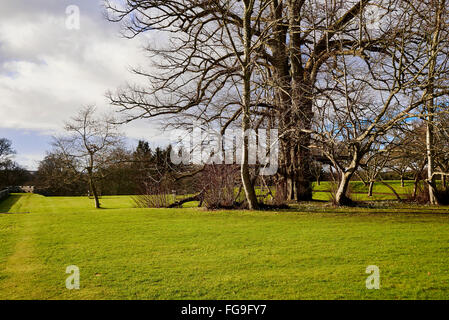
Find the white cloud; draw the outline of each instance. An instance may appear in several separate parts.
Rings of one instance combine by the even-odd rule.
[[[40,161],[43,159],[44,155],[43,153],[35,153],[37,154],[32,153],[28,153],[26,154],[21,154],[16,156],[14,160],[21,164],[20,165],[28,170],[37,170]]]
[[[107,90],[113,90],[128,81],[133,82],[137,81],[129,71],[130,66],[149,65],[141,48],[149,39],[142,37],[130,40],[119,37],[118,25],[106,21],[102,16],[100,7],[96,1],[81,2],[81,30],[68,30],[65,26],[65,5],[77,4],[77,1],[41,0],[38,5],[31,1],[19,1],[3,1],[0,5],[0,98],[0,128],[31,129],[48,134],[55,133],[61,130],[63,122],[75,114],[80,107],[89,104],[96,104],[100,110],[112,111],[104,95]],[[163,138],[156,125],[147,121],[133,123],[124,127],[124,131],[129,137],[159,140],[163,143]]]

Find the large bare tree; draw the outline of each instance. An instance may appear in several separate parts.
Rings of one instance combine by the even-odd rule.
[[[422,116],[421,109],[439,97],[448,93],[446,83],[449,75],[446,56],[442,54],[443,42],[439,41],[433,54],[429,54],[428,38],[423,29],[424,22],[414,14],[410,3],[401,1],[401,6],[397,6],[391,12],[388,20],[383,21],[381,26],[389,36],[377,44],[379,51],[375,54],[360,55],[357,59],[347,56],[336,57],[334,65],[320,83],[323,89],[314,98],[316,114],[314,127],[310,130],[316,145],[323,151],[340,173],[340,182],[335,201],[341,205],[349,202],[346,193],[349,182],[362,162],[364,157],[373,151],[373,147],[378,143],[387,144],[392,142],[392,131],[407,125],[410,120]],[[340,42],[345,42],[347,35],[343,34],[338,36]],[[427,7],[421,9],[431,10]]]
[[[109,20],[123,23],[126,36],[132,37],[149,32],[158,37],[168,37],[163,45],[148,45],[155,71],[136,69],[135,73],[150,81],[147,87],[131,85],[109,95],[111,102],[127,114],[129,121],[138,118],[164,117],[177,126],[189,124],[192,118],[214,124],[224,129],[240,122],[245,126],[277,126],[281,132],[280,143],[279,187],[287,200],[308,200],[312,198],[311,147],[318,136],[322,137],[320,144],[343,145],[347,140],[346,153],[352,160],[340,167],[343,182],[339,191],[343,200],[348,181],[376,139],[406,120],[410,113],[420,106],[426,105],[428,111],[432,100],[443,94],[444,61],[443,23],[436,29],[431,27],[442,13],[434,15],[435,9],[444,7],[439,1],[383,0],[326,1],[278,0],[243,1],[205,0],[192,1],[128,0],[120,5],[105,0]],[[335,114],[340,114],[339,131],[324,126],[323,115],[332,120]],[[251,59],[248,59],[245,43],[251,45]],[[249,85],[252,97],[241,97]],[[250,61],[251,68],[245,68],[242,62]],[[324,131],[317,128],[319,122]],[[242,39],[237,45],[235,39]]]

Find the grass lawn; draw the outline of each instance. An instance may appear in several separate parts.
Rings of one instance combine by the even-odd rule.
[[[374,201],[395,200],[397,199],[390,189],[382,183],[378,182],[374,184],[373,192],[373,196],[371,197],[368,196],[368,186],[366,186],[360,181],[351,181],[350,186],[350,190],[353,192],[350,196],[353,200],[358,201]],[[314,194],[313,198],[316,200],[324,200],[328,201],[332,199],[331,194],[326,191],[332,190],[332,186],[330,182],[325,181],[321,182],[319,186],[314,182]],[[407,195],[412,194],[413,190],[413,181],[405,181],[404,186],[402,188],[400,181],[384,181],[394,188],[396,192],[400,195],[401,199],[407,199]]]
[[[333,208],[325,204],[306,204],[292,210],[275,212],[227,211],[208,212],[198,208],[169,209],[134,209],[130,196],[103,197],[104,210],[92,210],[92,200],[79,197],[46,197],[28,194],[11,196],[0,204],[0,212],[8,212],[12,214],[0,214],[0,299],[449,299],[449,209],[394,204],[374,209],[352,208]],[[66,269],[70,264],[80,267],[81,290],[70,290],[65,289]],[[377,265],[380,269],[381,290],[367,290],[365,285],[367,265]]]

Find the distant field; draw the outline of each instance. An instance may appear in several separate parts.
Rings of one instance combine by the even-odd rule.
[[[350,188],[352,192],[351,197],[353,200],[360,201],[368,201],[391,200],[396,200],[395,196],[391,190],[380,182],[375,182],[373,190],[373,196],[368,198],[368,187],[364,185],[362,181],[352,181],[350,184]],[[314,200],[324,200],[328,201],[332,199],[330,193],[323,191],[328,191],[332,189],[331,182],[323,181],[319,186],[314,182]],[[402,199],[406,199],[408,195],[413,192],[413,181],[404,181],[404,187],[401,187],[400,181],[384,181],[387,183],[399,194]]]
[[[92,200],[79,197],[60,197],[48,198],[37,195],[14,195],[0,203],[0,211],[11,214],[0,214],[0,299],[449,299],[449,208],[420,207],[402,204],[374,209],[352,208],[335,208],[324,203],[307,203],[290,210],[276,212],[220,211],[209,212],[195,208],[171,209],[134,209],[131,196],[103,197],[104,210],[92,209]],[[365,286],[365,270],[368,265],[376,265],[380,268],[381,290],[367,290]],[[65,287],[67,265],[78,265],[81,276],[81,289],[69,291]]]

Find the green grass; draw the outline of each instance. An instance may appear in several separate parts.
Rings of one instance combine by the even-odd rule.
[[[396,200],[397,198],[389,188],[378,181],[374,185],[372,198],[368,196],[368,186],[366,186],[360,181],[351,181],[350,186],[352,193],[350,196],[354,201],[375,201]],[[323,200],[328,201],[332,199],[331,194],[327,191],[332,190],[332,186],[330,182],[324,181],[319,184],[313,183],[314,191],[313,200]],[[400,181],[384,181],[387,183],[399,194],[402,199],[407,199],[407,195],[411,194],[413,190],[413,181],[405,181],[404,186],[402,188]]]
[[[48,198],[37,195],[14,195],[0,203],[0,211],[12,214],[0,214],[0,299],[449,299],[449,209],[403,205],[393,205],[374,209],[352,208],[333,208],[326,204],[305,204],[295,209],[277,212],[223,211],[208,212],[198,208],[166,209],[134,209],[131,197],[103,197],[104,210],[92,210],[92,200],[79,197],[60,197]],[[65,287],[65,268],[70,265],[78,265],[81,276],[81,289],[69,291]],[[376,265],[380,268],[381,290],[366,290],[365,285],[367,265]]]

